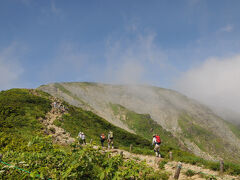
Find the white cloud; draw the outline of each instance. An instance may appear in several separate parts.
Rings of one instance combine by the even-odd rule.
[[[106,80],[112,83],[129,83],[133,84],[138,83],[149,83],[149,82],[146,76],[152,73],[152,68],[160,70],[165,66],[165,62],[167,57],[160,48],[155,45],[154,41],[155,37],[155,33],[150,33],[146,35],[138,34],[136,38],[130,39],[122,39],[120,38],[116,40],[109,40],[106,50],[105,55],[107,61],[106,74]]]
[[[228,114],[228,117],[233,119],[236,117],[229,117],[229,112],[235,112],[235,114],[240,114],[240,93],[239,95],[240,89],[240,54],[234,57],[221,59],[217,58],[212,58],[208,59],[200,66],[192,69],[182,74],[182,75],[177,81],[176,88],[180,91],[187,95],[200,101],[212,107],[219,112],[222,116]],[[225,114],[224,110],[227,110]]]
[[[20,79],[20,76],[23,72],[24,71],[22,66],[19,63],[19,59],[20,57],[17,49],[19,48],[17,44],[15,43],[13,43],[13,44],[6,48],[1,51],[0,52],[0,90],[2,90],[14,87],[18,84],[18,80]]]
[[[226,25],[226,26],[221,28],[220,31],[223,32],[232,32],[234,28],[233,25]]]

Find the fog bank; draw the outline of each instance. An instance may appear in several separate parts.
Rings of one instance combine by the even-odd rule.
[[[178,91],[183,93],[192,98],[196,99],[201,102],[209,106],[219,114],[227,120],[232,120],[236,121],[240,124],[240,61],[240,55],[238,55],[233,57],[221,59],[217,58],[212,58],[208,59],[202,64],[198,67],[193,68],[188,71],[184,73],[177,79],[175,87]]]

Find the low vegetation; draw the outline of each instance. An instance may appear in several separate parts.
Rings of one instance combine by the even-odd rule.
[[[197,174],[196,172],[190,169],[188,169],[185,173],[186,176],[191,177]]]
[[[102,153],[99,149],[95,149],[90,145],[82,147],[76,147],[67,151],[57,146],[53,145],[50,137],[45,137],[37,136],[31,140],[25,150],[20,152],[10,151],[4,154],[3,161],[11,164],[12,166],[0,165],[0,177],[3,179],[24,179],[28,179],[28,177],[46,179],[100,179],[98,180],[113,179],[117,180],[124,179],[168,179],[168,175],[162,171],[156,171],[149,167],[143,162],[138,163],[134,160],[123,161],[123,158],[119,155],[109,157],[109,153]]]
[[[40,118],[44,118],[46,113],[51,109],[50,102],[47,95],[41,91],[37,91],[41,97],[33,95],[29,90],[23,89],[11,89],[13,90],[4,91],[0,92],[0,143],[1,151],[16,150],[24,148],[21,144],[25,144],[29,141],[33,134],[37,134],[43,127],[38,119]]]
[[[227,124],[230,129],[236,136],[237,137],[240,139],[240,125],[236,125],[232,123],[226,121],[225,123]]]

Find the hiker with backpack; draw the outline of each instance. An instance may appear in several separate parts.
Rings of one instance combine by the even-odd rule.
[[[85,135],[82,131],[81,136],[81,138],[83,145],[86,145],[86,142]]]
[[[77,137],[79,143],[81,146],[82,136],[82,132],[79,132],[78,136]]]
[[[160,159],[161,156],[159,151],[160,149],[161,140],[159,135],[155,134],[156,135],[153,135],[152,145],[155,145],[154,150],[154,151],[156,155],[156,157],[159,157]]]
[[[86,143],[85,134],[83,132],[79,132],[77,139],[78,139],[80,146],[82,144],[86,145]]]
[[[108,136],[108,149],[110,149],[111,144],[112,146],[112,150],[114,148],[113,143],[113,132],[111,131],[109,131]]]
[[[102,147],[104,147],[104,142],[106,139],[105,135],[103,134],[101,134],[100,139]]]

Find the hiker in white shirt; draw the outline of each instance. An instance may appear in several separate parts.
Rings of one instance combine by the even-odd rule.
[[[81,144],[82,138],[82,132],[79,132],[77,139],[78,139],[79,143],[80,144]]]
[[[86,144],[86,142],[85,135],[82,131],[81,136],[82,142],[85,146]]]

